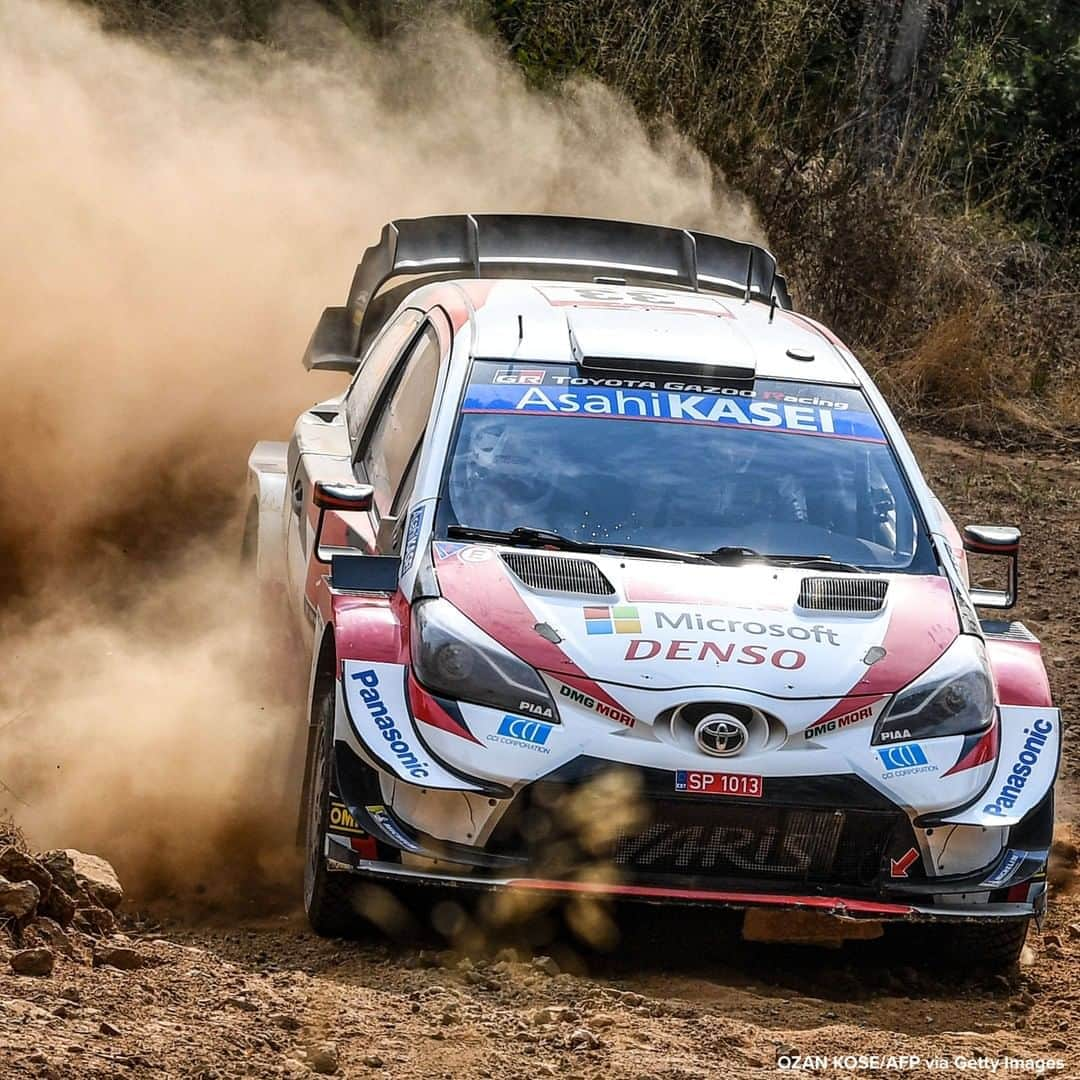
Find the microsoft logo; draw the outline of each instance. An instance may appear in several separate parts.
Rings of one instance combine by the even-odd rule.
[[[584,607],[583,611],[587,635],[615,634],[641,634],[642,628],[637,606],[624,605],[612,607],[602,606]]]

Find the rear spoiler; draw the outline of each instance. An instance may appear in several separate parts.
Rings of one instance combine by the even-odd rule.
[[[738,296],[792,308],[785,280],[778,272],[775,258],[762,247],[696,231],[621,221],[547,215],[513,214],[460,214],[396,220],[384,225],[378,244],[367,249],[354,275],[345,307],[326,308],[304,357],[305,367],[338,370],[352,369],[406,293],[428,281],[457,277],[484,278],[530,278],[588,281],[607,278],[638,284],[659,284]]]

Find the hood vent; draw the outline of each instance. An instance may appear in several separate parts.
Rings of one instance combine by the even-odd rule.
[[[615,589],[595,564],[584,559],[518,552],[504,552],[501,557],[510,570],[527,586],[535,589],[598,596],[615,595]]]
[[[809,610],[845,612],[878,612],[883,607],[888,585],[887,579],[865,577],[860,574],[841,577],[809,577],[803,579],[797,602],[800,607]]]

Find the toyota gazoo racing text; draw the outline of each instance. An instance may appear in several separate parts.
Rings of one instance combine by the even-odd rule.
[[[975,613],[1015,603],[1019,531],[1002,525],[956,528],[928,487],[887,405],[850,351],[823,327],[796,312],[768,251],[706,234],[625,223],[537,216],[467,215],[392,222],[360,263],[345,307],[326,309],[304,359],[309,367],[350,373],[348,389],[302,413],[289,444],[258,443],[250,456],[247,546],[265,590],[282,597],[312,659],[301,831],[306,835],[305,905],[314,928],[329,935],[349,930],[355,877],[566,895],[584,892],[656,902],[713,904],[764,912],[791,908],[874,923],[919,922],[993,966],[1016,960],[1030,919],[1043,916],[1061,729],[1035,639],[1022,624]],[[968,585],[970,554],[997,560],[1008,585],[997,591]]]

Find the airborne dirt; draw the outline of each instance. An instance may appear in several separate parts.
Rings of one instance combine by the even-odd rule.
[[[553,916],[467,951],[452,951],[433,929],[419,929],[405,942],[374,933],[360,943],[319,940],[307,930],[294,892],[281,887],[228,904],[161,898],[140,912],[138,897],[128,902],[126,933],[149,962],[138,972],[90,967],[62,957],[49,980],[0,974],[0,1057],[9,1076],[297,1076],[333,1070],[344,1076],[469,1077],[602,1076],[676,1078],[775,1075],[778,1054],[916,1055],[923,1059],[985,1059],[1057,1060],[1065,1066],[1049,1075],[1080,1076],[1080,1052],[1070,1031],[1080,1025],[1080,908],[1074,839],[1080,834],[1080,751],[1068,719],[1059,793],[1059,831],[1049,918],[1042,934],[1031,932],[1023,966],[1012,979],[945,974],[930,957],[888,942],[850,943],[841,950],[742,944],[735,919],[700,910],[625,906],[615,913],[620,937],[608,953],[587,948]],[[1063,554],[1079,540],[1073,515],[1080,495],[1080,463],[1055,456],[1009,456],[928,436],[915,443],[928,477],[959,520],[1015,521],[1026,531],[1020,616],[1043,637],[1056,698],[1069,718],[1080,701],[1080,638],[1072,616],[1080,602],[1080,576]],[[433,920],[445,929],[461,918],[453,896],[442,896]],[[896,1075],[883,1065],[862,1075]]]

